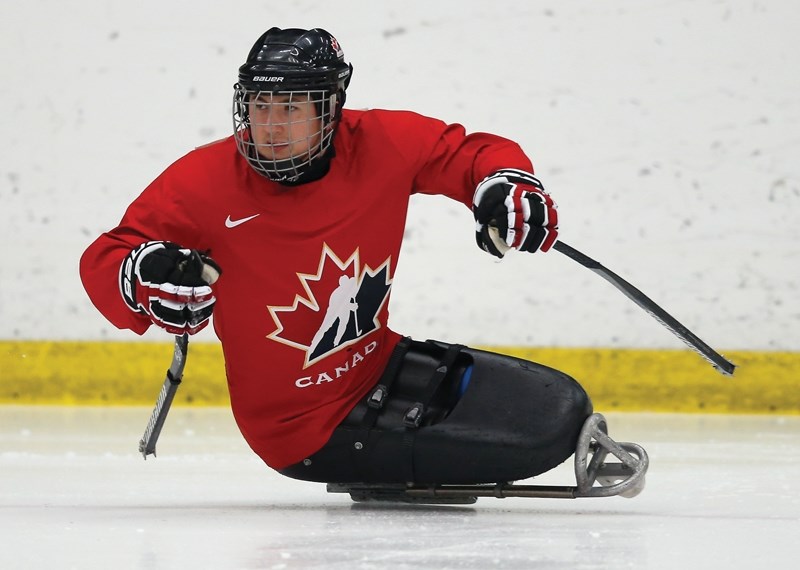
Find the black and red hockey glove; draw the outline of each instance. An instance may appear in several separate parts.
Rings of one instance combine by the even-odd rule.
[[[473,212],[476,222],[476,241],[480,248],[501,259],[510,248],[528,252],[548,251],[556,241],[558,233],[557,207],[538,179],[531,174],[518,169],[503,169],[490,175],[477,185],[473,202]]]
[[[120,272],[120,288],[123,299],[131,310],[148,316],[154,324],[174,334],[195,334],[207,325],[212,313],[216,299],[210,285],[214,283],[221,274],[221,269],[210,257],[195,250],[182,248],[174,243],[162,241],[151,241],[142,244],[130,252],[123,261]]]

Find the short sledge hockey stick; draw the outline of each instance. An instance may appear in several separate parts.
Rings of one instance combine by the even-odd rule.
[[[638,289],[621,277],[586,255],[561,241],[556,241],[552,247],[556,250],[596,273],[605,279],[653,317],[706,360],[722,374],[732,376],[736,366],[713,349]]]
[[[181,335],[176,335],[172,362],[169,368],[146,429],[139,443],[139,451],[146,461],[148,454],[156,455],[156,444],[177,390],[182,378],[188,351],[188,333]]]

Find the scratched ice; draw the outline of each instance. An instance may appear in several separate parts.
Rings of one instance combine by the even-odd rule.
[[[323,485],[288,480],[266,468],[244,444],[227,409],[173,408],[158,446],[158,457],[143,461],[136,446],[150,412],[147,408],[0,407],[0,523],[3,529],[2,568],[123,568],[146,569],[187,568],[244,568],[324,569],[414,568],[519,569],[542,568],[719,568],[792,567],[800,555],[800,493],[800,417],[622,414],[607,414],[611,436],[622,441],[635,441],[646,447],[652,460],[645,491],[636,499],[481,499],[473,506],[366,506],[352,503],[346,495],[327,494]],[[573,484],[570,464],[533,481],[545,484]]]

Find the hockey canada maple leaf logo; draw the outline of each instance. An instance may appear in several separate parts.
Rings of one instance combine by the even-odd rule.
[[[360,264],[358,248],[344,261],[325,244],[315,273],[297,273],[302,293],[296,294],[291,304],[284,306],[269,306],[268,308],[277,329],[266,337],[305,352],[305,368],[350,345],[381,327],[377,316],[387,299],[391,288],[390,267],[389,257],[375,269]]]

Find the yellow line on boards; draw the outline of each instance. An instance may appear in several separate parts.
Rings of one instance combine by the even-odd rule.
[[[100,404],[133,405],[153,404],[164,380],[173,354],[173,343],[86,341],[1,341],[0,346],[0,403],[43,404],[76,404],[83,405]],[[228,399],[222,352],[218,343],[190,343],[184,380],[175,398],[175,404],[227,405]]]
[[[800,352],[726,351],[723,355],[737,365],[734,376],[724,376],[691,350],[678,350],[550,348],[504,348],[502,352],[557,368],[579,380],[591,397],[598,411],[631,411],[800,414],[800,385],[797,374],[800,369]]]
[[[636,411],[800,414],[800,384],[796,375],[800,368],[800,352],[731,351],[724,354],[738,366],[734,377],[722,376],[696,354],[687,350],[578,348],[482,347],[550,366],[571,375],[585,387],[598,411]],[[157,395],[172,357],[172,343],[85,341],[0,341],[0,404],[105,405],[152,405]],[[191,343],[183,382],[176,396],[175,405],[225,405],[229,403],[221,348],[217,343]]]

